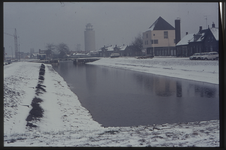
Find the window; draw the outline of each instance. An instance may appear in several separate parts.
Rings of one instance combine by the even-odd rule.
[[[168,38],[168,31],[164,31],[164,38]]]
[[[146,38],[148,38],[148,32],[146,35]]]
[[[158,40],[151,40],[151,44],[158,44]]]
[[[151,40],[151,44],[158,44],[158,40]]]
[[[158,40],[154,40],[154,44],[158,44]]]

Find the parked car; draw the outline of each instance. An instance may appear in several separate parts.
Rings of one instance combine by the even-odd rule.
[[[206,55],[208,55],[208,52],[205,52],[201,53],[200,59],[203,60],[205,59]]]
[[[196,53],[194,54],[188,58],[190,58],[190,60],[201,60],[201,56],[204,55],[200,53]]]
[[[11,59],[7,60],[8,64],[11,64],[13,62],[10,60]]]
[[[9,63],[5,61],[4,62],[3,64],[6,65]]]
[[[109,56],[112,58],[119,57],[121,55],[118,53],[113,53]]]
[[[202,58],[204,60],[218,60],[219,59],[219,55],[218,52],[209,52],[205,54]]]

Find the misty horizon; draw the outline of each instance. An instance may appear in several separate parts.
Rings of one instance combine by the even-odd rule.
[[[146,31],[160,16],[175,28],[174,21],[179,17],[181,21],[181,38],[185,36],[186,32],[191,33],[197,33],[200,26],[204,29],[211,27],[213,22],[217,28],[218,26],[218,2],[206,3],[181,3],[171,2],[167,3],[143,2],[136,3],[128,2],[67,2],[63,3],[57,2],[3,2],[3,9],[3,26],[4,32],[13,35],[16,27],[17,30],[18,42],[21,52],[29,52],[33,48],[37,53],[39,49],[46,49],[46,44],[56,44],[63,43],[67,44],[70,50],[75,51],[78,44],[81,44],[81,50],[85,50],[84,45],[84,34],[85,28],[88,23],[91,23],[95,32],[96,50],[98,50],[105,45],[130,45],[136,36]],[[6,53],[11,54],[14,49],[14,37],[4,34],[4,45]]]

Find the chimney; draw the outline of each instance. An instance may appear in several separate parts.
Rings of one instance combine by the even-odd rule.
[[[202,30],[202,26],[200,26],[199,29],[200,32]]]
[[[175,44],[177,44],[181,39],[181,35],[180,22],[180,18],[177,18],[175,21]]]
[[[186,35],[188,35],[188,32],[186,32]]]
[[[212,28],[215,28],[215,25],[213,21],[212,26]]]
[[[193,33],[194,41],[198,40],[197,39],[197,36],[194,34]]]

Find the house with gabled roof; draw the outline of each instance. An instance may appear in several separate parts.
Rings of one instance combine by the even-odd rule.
[[[186,35],[177,43],[176,48],[176,55],[179,57],[185,56],[184,57],[188,56],[188,45],[190,41],[193,37],[194,34],[188,34],[188,32],[186,32]]]
[[[100,48],[99,52],[99,56],[104,57],[111,57],[109,56],[113,53],[119,53],[121,57],[122,56],[128,56],[130,55],[129,50],[129,46],[123,44],[122,46],[116,46],[118,45],[112,46],[114,45],[107,46],[103,46],[105,47]]]
[[[149,28],[148,30],[143,33],[143,48],[146,49],[146,53],[147,55],[158,56],[172,56],[176,55],[175,42],[176,35],[175,32],[175,28],[170,24],[166,21],[160,16]],[[176,26],[176,21],[178,22],[179,21],[179,27],[180,25],[180,20],[176,20],[175,19],[175,24]],[[180,37],[180,33],[178,34]],[[180,40],[179,38],[178,42]],[[179,31],[180,32],[180,28]]]
[[[191,34],[187,35],[181,39],[181,41],[177,43],[176,48],[177,52],[177,56],[187,57],[193,55],[194,53],[209,52],[216,51],[214,52],[219,52],[219,33],[218,28],[216,28],[214,23],[213,23],[211,28],[208,27],[208,29],[202,29],[202,26],[199,27],[199,29],[198,33],[194,34]]]

